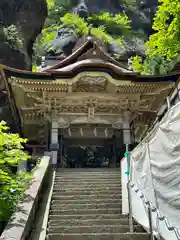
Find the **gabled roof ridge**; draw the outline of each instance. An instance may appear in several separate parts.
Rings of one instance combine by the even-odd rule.
[[[97,49],[114,64],[118,66],[127,70],[128,70],[128,68],[122,64],[120,63],[112,57],[107,53],[99,46],[98,45],[95,39],[94,40],[91,36],[87,36],[86,41],[83,45],[70,55],[55,65],[46,69],[47,72],[53,70],[64,67],[73,63],[69,63],[70,60],[74,58],[78,58],[79,56],[83,51],[89,44],[92,44],[91,47],[86,50],[86,51],[92,48],[93,50]]]
[[[93,44],[93,43],[92,39],[87,39],[87,40],[83,45],[70,55],[61,61],[57,64],[47,69],[46,70],[46,71],[53,70],[59,68],[64,67],[65,64],[68,63],[69,60],[74,57],[78,57],[78,56],[89,44]]]
[[[117,65],[122,68],[126,68],[124,69],[129,70],[125,67],[127,66],[124,66],[124,65],[120,63],[112,57],[107,53],[100,47],[98,46],[96,42],[94,42],[94,43],[99,50],[108,58],[112,61],[112,63]]]

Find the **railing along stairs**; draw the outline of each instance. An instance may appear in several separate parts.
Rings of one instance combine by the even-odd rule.
[[[143,203],[146,208],[148,215],[148,222],[149,226],[150,240],[154,240],[155,238],[162,239],[159,233],[157,234],[159,235],[155,236],[155,229],[153,229],[153,226],[152,213],[156,213],[156,219],[162,221],[160,222],[164,222],[166,227],[168,231],[174,232],[175,235],[177,240],[180,240],[180,233],[178,229],[170,224],[168,219],[166,216],[162,216],[158,207],[153,206],[153,205],[146,197],[140,190],[131,180],[131,168],[130,153],[128,150],[128,144],[126,147],[126,151],[125,156],[127,160],[127,170],[125,173],[127,176],[127,190],[128,198],[129,218],[129,224],[131,234],[133,231],[133,219],[132,202],[132,198],[131,194],[133,189],[135,193],[139,194],[139,196]],[[171,105],[168,96],[167,101],[167,108],[170,109]],[[156,191],[153,188],[154,192]],[[179,99],[179,95],[178,93],[178,97]]]
[[[139,189],[130,181],[129,180],[128,188],[134,189],[135,192],[140,194],[140,197],[143,201],[148,210],[149,227],[150,228],[151,240],[154,240],[153,232],[152,219],[152,212],[156,212],[157,213],[157,217],[160,221],[164,221],[164,222],[166,226],[169,231],[174,231],[175,235],[177,239],[178,240],[180,240],[180,234],[179,230],[175,227],[171,226],[167,218],[167,217],[161,215],[161,214],[158,208],[153,206],[151,202],[147,200],[145,196],[141,193],[140,189]],[[129,199],[129,203],[131,200],[133,199]]]
[[[155,229],[153,229],[153,226],[152,213],[156,213],[157,220],[159,220],[162,222],[164,222],[166,227],[168,231],[174,232],[175,235],[177,240],[180,240],[180,231],[175,227],[170,224],[168,219],[166,216],[162,216],[158,207],[153,206],[153,205],[140,190],[131,180],[131,168],[130,153],[128,150],[128,145],[126,145],[126,151],[125,155],[127,160],[127,170],[125,173],[127,176],[127,189],[128,197],[129,217],[129,222],[130,232],[133,232],[133,218],[132,203],[132,199],[131,194],[133,189],[135,193],[139,194],[140,200],[141,198],[144,205],[145,207],[146,205],[148,216],[149,230],[150,236],[150,240],[154,240],[155,238]],[[158,115],[154,123],[149,130],[150,131],[154,128],[157,123],[163,118],[168,110],[174,105],[180,101],[180,95],[179,82],[176,87],[176,90],[167,97],[165,103],[162,107],[163,111]],[[156,236],[156,237],[161,239],[161,236]]]
[[[125,155],[127,159],[127,170],[125,173],[127,176],[127,187],[128,199],[129,217],[129,224],[130,232],[133,233],[133,220],[132,201],[131,192],[133,189],[135,193],[139,193],[139,197],[142,199],[144,206],[146,206],[147,209],[149,226],[150,240],[154,240],[155,238],[155,230],[153,229],[152,214],[154,212],[156,212],[157,216],[157,219],[164,222],[168,230],[169,231],[173,231],[177,239],[178,240],[180,240],[180,233],[178,229],[170,224],[168,218],[164,216],[162,216],[160,212],[158,207],[153,206],[151,202],[148,200],[147,199],[144,194],[141,193],[140,189],[136,187],[134,183],[130,180],[131,178],[130,173],[131,175],[130,168],[131,170],[130,156],[130,152],[126,151]],[[126,150],[128,150],[128,147],[126,147]]]

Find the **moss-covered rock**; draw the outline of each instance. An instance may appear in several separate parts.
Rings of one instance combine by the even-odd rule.
[[[33,44],[41,30],[45,21],[47,14],[47,6],[45,0],[0,0],[0,25],[1,23],[0,30],[1,34],[0,35],[0,63],[13,67],[17,68],[31,70],[31,62],[33,50]],[[17,31],[17,36],[22,43],[22,45],[14,46],[11,41],[8,41],[7,36],[3,36],[5,30],[9,28],[10,26],[14,26]],[[11,33],[9,33],[9,37],[11,37]]]
[[[149,1],[145,0],[108,0],[104,1],[100,0],[78,0],[76,1],[70,0],[66,7],[65,5],[66,11],[77,14],[81,17],[86,19],[94,14],[98,16],[103,12],[112,14],[121,13],[125,12],[131,22],[132,32],[131,37],[118,30],[112,25],[112,29],[108,29],[108,33],[113,36],[124,36],[124,45],[119,48],[113,44],[109,44],[108,49],[111,53],[119,56],[118,58],[126,60],[130,57],[135,55],[139,55],[144,56],[145,52],[144,42],[152,32],[152,20],[158,4],[156,0]],[[50,43],[51,49],[59,49],[56,51],[47,51],[48,54],[52,52],[53,54],[58,55],[62,54],[65,55],[69,55],[72,51],[75,44],[77,40],[71,28],[70,32],[67,27],[62,26],[57,32],[55,39]],[[87,22],[95,27],[102,25],[102,22],[94,21],[89,21],[89,18]],[[53,7],[58,11],[57,3],[60,1],[56,0],[56,5]],[[59,18],[54,20],[54,24],[59,21]],[[59,12],[59,16],[62,14],[62,8]],[[52,20],[48,22],[52,22]]]

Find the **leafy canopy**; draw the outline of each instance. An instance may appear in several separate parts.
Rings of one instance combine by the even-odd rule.
[[[158,9],[154,18],[153,26],[153,30],[156,32],[152,34],[146,44],[147,49],[146,52],[146,58],[143,62],[142,59],[138,57],[133,58],[133,66],[135,70],[144,74],[159,74],[166,73],[172,69],[175,64],[179,61],[180,43],[180,0],[159,0],[160,5],[159,5]]]
[[[18,134],[7,133],[8,128],[5,122],[1,120],[0,125],[0,207],[1,205],[0,212],[0,221],[7,221],[10,216],[15,209],[17,204],[21,197],[27,185],[30,178],[30,174],[24,173],[14,174],[12,171],[12,167],[17,167],[20,162],[28,159],[30,157],[25,153],[24,153],[22,144],[28,140],[20,138]]]
[[[46,0],[48,8],[49,9],[53,8],[55,4],[55,1],[53,0]]]
[[[116,27],[122,30],[127,31],[131,28],[129,19],[128,18],[125,13],[121,14],[115,14],[114,16],[109,13],[103,13],[99,15],[93,15],[88,18],[88,21],[80,17],[76,14],[67,13],[64,16],[60,18],[60,22],[65,26],[71,25],[73,24],[75,28],[74,28],[77,35],[77,36],[81,36],[89,34],[88,33],[89,25],[91,28],[91,34],[95,36],[106,43],[115,43],[120,46],[122,46],[123,40],[123,38],[115,35],[109,34],[109,29],[113,27]],[[88,22],[92,22],[95,21],[102,21],[101,25],[98,27],[93,27],[93,24],[88,25]]]
[[[161,4],[158,8],[156,15],[154,19],[153,28],[156,32],[150,36],[149,40],[146,45],[147,45],[147,55],[149,56],[153,56],[158,55],[162,57],[164,57],[168,60],[172,59],[178,55],[180,50],[180,14],[179,16],[180,10],[180,1],[178,0],[158,0]]]

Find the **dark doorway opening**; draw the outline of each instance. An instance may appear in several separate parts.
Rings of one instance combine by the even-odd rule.
[[[72,139],[63,138],[61,137],[62,142],[61,147],[63,148],[59,150],[59,163],[61,167],[68,168],[109,168],[113,167],[114,168],[119,167],[120,161],[124,154],[124,146],[121,144],[117,144],[117,142],[120,142],[119,139],[114,138],[110,139],[91,138],[91,139],[86,138]]]

